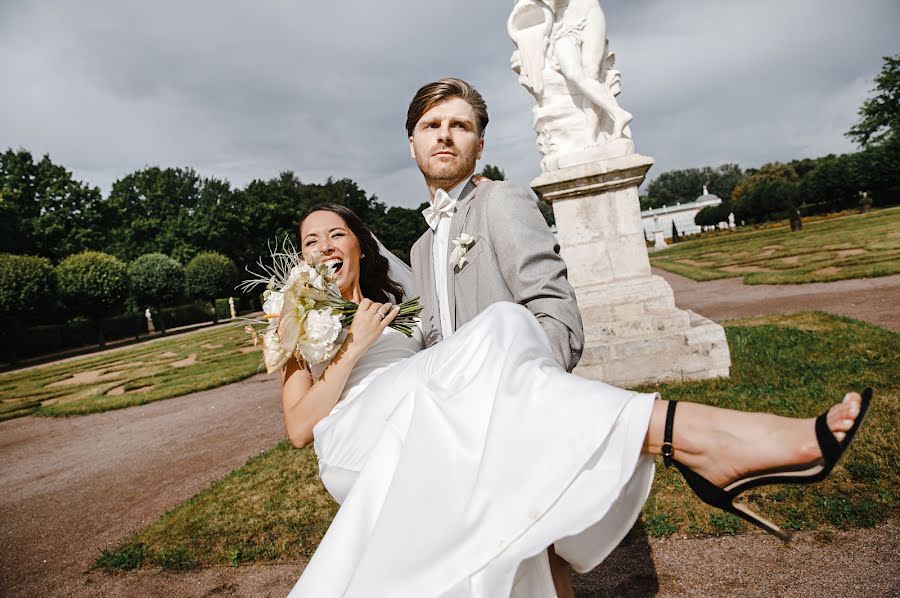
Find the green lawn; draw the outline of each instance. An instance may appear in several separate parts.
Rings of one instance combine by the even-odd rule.
[[[247,336],[238,325],[226,325],[200,332],[185,333],[166,340],[144,343],[129,348],[71,360],[55,364],[0,375],[0,421],[30,414],[53,416],[68,416],[111,410],[174,397],[239,381],[256,373],[262,360],[258,347],[248,346]]]
[[[900,455],[895,434],[900,424],[900,335],[868,324],[819,312],[784,316],[756,318],[728,323],[726,329],[734,363],[730,379],[651,387],[670,399],[689,400],[745,410],[770,410],[783,415],[808,416],[819,414],[848,390],[874,386],[877,396],[866,425],[848,456],[825,483],[810,487],[767,487],[750,496],[760,511],[792,530],[819,529],[826,540],[830,528],[869,527],[896,513],[900,497]],[[315,457],[311,449],[296,450],[284,441],[163,516],[119,546],[105,548],[96,566],[109,569],[128,569],[150,564],[169,569],[307,557],[314,551],[337,509],[318,480]],[[660,468],[639,528],[656,537],[677,533],[691,535],[736,533],[746,527],[741,520],[709,508],[695,499],[675,471]]]
[[[806,220],[801,231],[791,232],[787,221],[753,228],[748,227],[717,233],[710,233],[675,244],[659,252],[651,253],[651,265],[699,281],[742,276],[746,284],[792,284],[883,276],[900,273],[900,208],[891,208],[863,214],[843,214],[830,217]]]

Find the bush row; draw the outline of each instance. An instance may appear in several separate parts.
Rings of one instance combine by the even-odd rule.
[[[56,324],[41,324],[17,330],[15,326],[6,326],[0,336],[0,340],[5,346],[9,343],[17,343],[17,357],[30,357],[63,351],[68,349],[97,344],[98,340],[98,331],[93,321],[83,317],[76,317],[64,323]],[[102,319],[102,327],[104,338],[108,341],[132,338],[149,333],[146,317],[142,314],[123,314]],[[206,303],[191,303],[160,310],[167,326],[171,328],[212,321],[211,305]],[[230,319],[230,309],[227,297],[215,300],[219,319]],[[241,312],[258,308],[250,297],[235,298],[235,308]]]
[[[150,308],[156,328],[165,333],[165,328],[230,317],[229,299],[218,299],[233,292],[239,273],[230,258],[212,252],[200,253],[185,267],[166,255],[157,253],[142,255],[128,265],[110,255],[93,250],[66,257],[55,267],[45,258],[0,253],[0,318],[7,323],[4,343],[8,360],[15,362],[19,355],[32,355],[95,342],[103,347],[106,339],[115,339],[136,335],[147,328],[143,310]],[[186,300],[194,303],[178,305]]]

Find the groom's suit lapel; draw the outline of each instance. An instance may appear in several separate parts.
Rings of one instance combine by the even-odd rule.
[[[454,247],[453,242],[463,231],[472,203],[476,188],[471,179],[460,194],[456,209],[450,223],[446,261],[448,300],[448,304],[450,319],[454,332],[456,328],[455,274],[455,268],[450,262],[450,256]]]

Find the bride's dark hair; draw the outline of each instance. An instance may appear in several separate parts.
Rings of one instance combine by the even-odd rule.
[[[310,208],[301,219],[298,227],[298,231],[309,214],[320,211],[326,211],[334,213],[342,218],[357,239],[360,247],[360,269],[359,280],[361,292],[364,297],[379,303],[402,303],[403,289],[400,284],[390,278],[388,259],[380,253],[378,244],[374,236],[362,220],[350,209],[343,205],[331,203],[321,203]],[[302,238],[299,245],[302,249]]]

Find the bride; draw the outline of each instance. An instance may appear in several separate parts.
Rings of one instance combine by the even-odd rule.
[[[315,376],[293,358],[282,370],[282,402],[288,437],[297,448],[314,443],[323,485],[342,506],[290,597],[555,597],[545,548],[550,545],[580,573],[597,566],[625,536],[639,515],[653,480],[654,455],[663,455],[666,465],[675,464],[701,500],[740,516],[785,540],[789,535],[733,499],[747,489],[767,483],[804,483],[824,479],[855,435],[868,408],[871,392],[850,393],[817,419],[798,419],[728,410],[690,403],[677,403],[570,375],[555,362],[549,343],[531,312],[515,303],[495,303],[440,344],[423,351],[421,335],[410,338],[387,327],[398,311],[408,276],[350,209],[327,203],[313,208],[299,224],[302,251],[315,251],[334,266],[341,295],[360,304],[347,337],[333,361]]]

